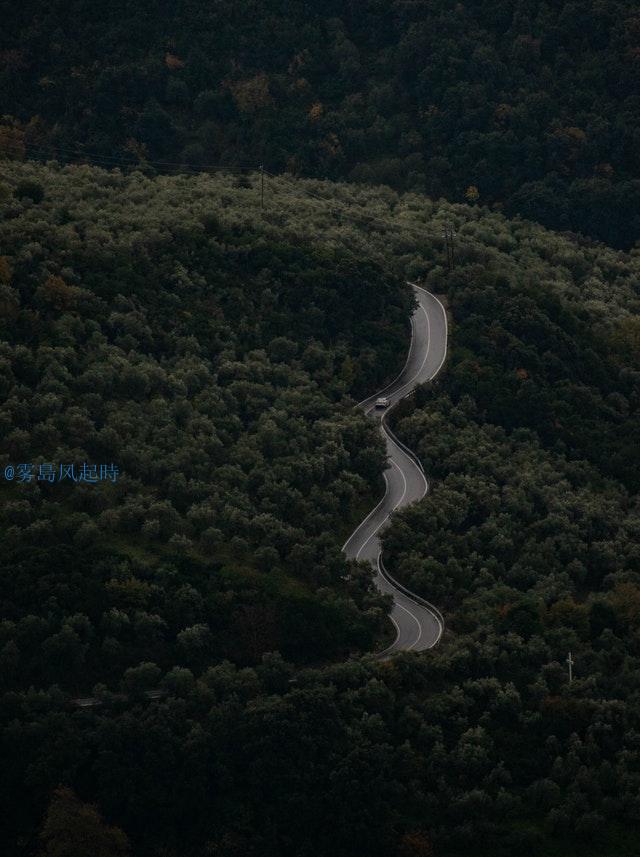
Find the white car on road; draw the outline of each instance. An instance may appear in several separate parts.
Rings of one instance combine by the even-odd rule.
[[[378,397],[375,402],[375,407],[380,409],[388,407],[390,403],[389,398],[385,397]]]

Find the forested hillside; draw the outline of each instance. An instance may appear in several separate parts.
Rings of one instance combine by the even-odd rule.
[[[160,170],[175,164],[267,164],[272,171],[386,184],[459,201],[477,199],[561,230],[576,230],[628,249],[640,237],[640,153],[638,91],[640,83],[640,17],[634,0],[591,0],[551,3],[544,0],[431,0],[427,2],[372,0],[365,2],[254,0],[249,3],[156,0],[142,4],[111,0],[52,0],[48,4],[27,0],[5,9],[0,39],[0,152],[17,156],[51,154],[70,159],[87,150],[107,163],[161,161]]]
[[[2,593],[5,679],[11,686],[54,681],[85,692],[98,680],[119,680],[124,669],[147,659],[170,665],[178,658],[193,667],[227,655],[250,662],[274,648],[298,660],[370,648],[383,615],[379,601],[354,582],[347,587],[337,537],[365,501],[381,489],[382,447],[372,426],[342,401],[346,394],[376,385],[403,360],[409,297],[373,263],[306,242],[276,241],[258,230],[222,224],[204,193],[195,198],[188,184],[173,183],[172,206],[156,207],[152,181],[80,170],[38,172],[39,185],[20,169],[5,174],[0,269],[2,296],[1,519],[5,575]],[[41,478],[40,467],[75,462],[77,480],[84,462],[116,464],[117,479],[91,482]],[[17,472],[10,482],[3,474],[7,465]],[[18,473],[24,463],[32,467],[24,479]]]
[[[489,210],[361,185],[269,179],[261,210],[259,175],[149,177],[84,167],[3,163],[0,180],[2,638],[0,795],[5,812],[4,851],[12,857],[88,853],[145,857],[466,857],[508,857],[520,851],[538,857],[630,857],[638,852],[640,609],[638,466],[640,256],[572,240]],[[351,406],[402,366],[408,341],[408,275],[447,297],[452,321],[450,359],[438,385],[398,408],[396,431],[417,450],[432,480],[430,495],[394,522],[384,542],[391,571],[444,609],[448,629],[437,650],[382,662],[366,657],[384,630],[385,601],[371,590],[369,571],[342,560],[343,538],[382,492],[383,449],[373,426]],[[119,478],[95,484],[6,480],[5,465],[53,462],[116,463]],[[442,233],[445,222],[455,231],[455,270],[447,275]],[[568,683],[565,659],[574,654],[574,682]],[[72,703],[79,694],[95,697],[87,709]]]
[[[638,315],[600,327],[600,317],[507,277],[462,270],[450,279],[450,310],[455,322],[453,346],[446,372],[435,390],[423,389],[395,415],[395,430],[418,454],[432,479],[431,492],[421,503],[398,514],[383,539],[387,565],[401,582],[439,605],[447,617],[450,643],[436,659],[443,692],[436,697],[450,719],[459,716],[471,727],[465,712],[490,690],[503,696],[488,706],[505,718],[499,727],[486,713],[466,734],[470,780],[499,769],[510,793],[520,783],[530,818],[539,820],[556,841],[568,836],[593,839],[594,854],[627,854],[607,823],[613,821],[638,831],[638,764],[640,645],[640,510],[637,467],[640,366],[636,336]],[[458,697],[446,681],[452,674],[460,677]],[[456,750],[444,781],[456,778]],[[477,807],[489,810],[491,802],[479,793]],[[574,680],[568,684],[568,657],[572,659]],[[443,730],[443,747],[452,749]]]

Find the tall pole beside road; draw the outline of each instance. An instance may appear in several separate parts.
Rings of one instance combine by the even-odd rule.
[[[569,683],[571,683],[573,679],[573,670],[574,660],[572,659],[572,655],[570,651],[568,654],[567,660],[569,675]]]

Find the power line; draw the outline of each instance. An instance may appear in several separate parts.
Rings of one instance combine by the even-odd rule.
[[[337,218],[339,222],[350,220],[360,226],[364,220],[367,225],[378,225],[402,230],[417,237],[437,240],[444,239],[447,256],[447,268],[450,272],[455,266],[455,257],[453,240],[456,234],[451,223],[446,224],[442,235],[427,228],[390,218],[377,216],[364,211],[360,212],[353,210],[352,204],[340,202],[336,208],[336,200],[328,200],[308,187],[301,186],[300,182],[310,180],[293,176],[288,173],[275,174],[266,169],[262,163],[257,165],[249,162],[240,162],[234,166],[226,164],[197,164],[185,162],[173,162],[147,159],[137,164],[126,158],[83,151],[62,146],[54,146],[57,152],[64,153],[72,158],[107,169],[121,166],[133,170],[143,170],[147,167],[173,167],[189,175],[212,171],[233,174],[245,174],[253,170],[260,173],[260,208],[264,211],[265,199],[265,177],[288,181],[294,184],[299,192],[322,203],[324,212]],[[13,147],[14,151],[24,156],[34,156],[34,160],[58,160],[48,147],[6,141],[2,144],[4,149]]]
[[[445,241],[445,245],[447,257],[447,269],[450,274],[455,268],[455,244],[454,240],[456,235],[453,226],[450,222],[445,222],[444,226],[443,235]]]
[[[143,169],[149,166],[162,168],[173,167],[179,170],[191,170],[197,172],[205,172],[209,170],[224,170],[232,172],[244,172],[251,169],[255,170],[256,166],[254,162],[241,161],[234,164],[222,163],[197,164],[184,161],[177,162],[149,159],[145,158],[137,163],[123,156],[108,155],[88,151],[79,146],[74,148],[56,144],[25,144],[20,142],[4,141],[1,149],[13,148],[14,152],[28,156],[34,153],[41,157],[46,157],[51,160],[59,160],[58,154],[66,155],[71,158],[87,160],[92,163],[122,165],[132,169]]]

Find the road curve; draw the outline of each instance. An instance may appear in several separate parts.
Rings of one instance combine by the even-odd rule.
[[[369,561],[376,571],[375,582],[379,590],[393,595],[394,602],[390,617],[396,628],[397,636],[393,644],[380,654],[386,656],[401,650],[421,651],[432,647],[439,641],[444,629],[443,617],[437,608],[412,593],[392,578],[382,562],[379,534],[386,525],[393,511],[422,499],[428,490],[428,483],[421,464],[415,455],[395,437],[387,424],[387,411],[376,410],[374,404],[377,397],[383,395],[389,399],[391,407],[412,392],[416,386],[434,378],[443,365],[447,350],[447,321],[445,309],[436,297],[422,288],[412,284],[418,305],[411,319],[412,332],[410,348],[404,368],[398,377],[385,388],[358,404],[370,418],[377,420],[386,443],[389,465],[384,474],[386,489],[384,497],[346,541],[343,548],[348,558]]]

